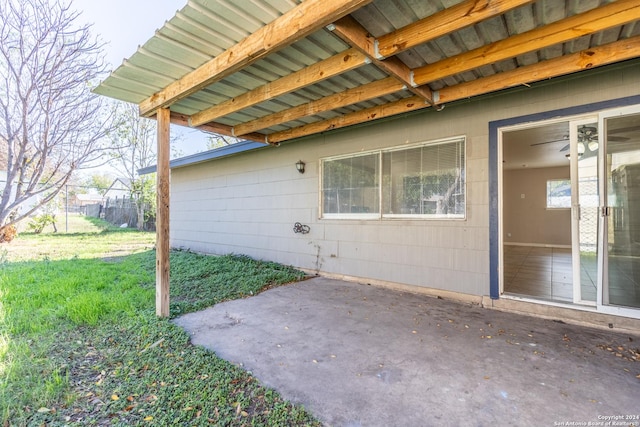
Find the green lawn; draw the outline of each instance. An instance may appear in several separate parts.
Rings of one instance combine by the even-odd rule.
[[[109,227],[99,221],[73,217],[83,232],[67,233],[20,234],[12,243],[0,245],[0,417],[3,425],[150,425],[320,425],[302,408],[286,402],[273,391],[263,387],[246,372],[200,348],[190,345],[187,334],[168,321],[155,317],[153,234]],[[299,271],[273,263],[260,262],[241,256],[208,257],[188,252],[172,252],[171,257],[171,316],[203,308],[221,301],[253,295],[268,287],[299,280],[303,275]]]

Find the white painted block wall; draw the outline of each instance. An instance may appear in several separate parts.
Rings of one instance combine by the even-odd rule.
[[[489,248],[488,123],[492,121],[640,94],[640,71],[635,67],[619,67],[609,71],[595,70],[578,78],[530,88],[448,106],[441,112],[430,110],[307,138],[294,142],[172,170],[171,185],[171,246],[216,254],[236,253],[316,271],[446,290],[475,295],[489,295]],[[319,218],[319,159],[326,157],[450,137],[466,135],[467,191],[466,220],[328,220]],[[296,221],[308,225],[311,233],[305,235],[292,232]],[[306,162],[306,174],[299,174],[294,165],[299,160]]]

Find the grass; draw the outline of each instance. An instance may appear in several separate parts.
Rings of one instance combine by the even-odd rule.
[[[54,233],[52,228],[47,227],[41,234],[22,232],[11,244],[0,245],[0,261],[6,256],[10,255],[12,261],[33,261],[67,259],[72,257],[93,259],[114,256],[126,255],[144,250],[152,249],[155,241],[155,233],[141,233],[134,229],[122,229],[95,218],[76,215],[68,215],[69,231],[65,233],[64,219],[60,219],[58,225],[59,233]]]
[[[0,416],[3,425],[84,425],[320,425],[302,408],[285,401],[274,391],[263,387],[248,373],[205,350],[191,345],[185,332],[168,321],[155,316],[153,234],[109,227],[100,222],[79,217],[73,220],[85,222],[83,232],[67,233],[21,234],[14,242],[0,246]],[[182,251],[171,253],[172,316],[191,311],[222,301],[253,295],[269,287],[301,279],[302,274],[294,269],[241,256],[210,257]]]

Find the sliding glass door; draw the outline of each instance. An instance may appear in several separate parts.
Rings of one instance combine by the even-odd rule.
[[[509,129],[503,133],[502,169],[503,179],[502,195],[503,289],[505,293],[558,303],[571,303],[584,306],[595,306],[601,312],[640,318],[640,105],[598,112]],[[537,209],[538,198],[535,194],[546,179],[546,210]],[[569,244],[571,255],[569,263],[566,256]],[[570,227],[570,236],[564,234]],[[526,233],[531,229],[538,233]]]

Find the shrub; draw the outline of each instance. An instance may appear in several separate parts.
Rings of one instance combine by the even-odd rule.
[[[54,231],[58,231],[55,224],[55,216],[49,213],[45,213],[40,215],[35,216],[32,220],[28,225],[28,229],[36,234],[40,234],[47,225],[52,224],[54,228]]]
[[[17,234],[17,230],[15,226],[16,225],[8,225],[10,226],[6,226],[0,227],[0,243],[6,242],[10,242],[15,238]]]

